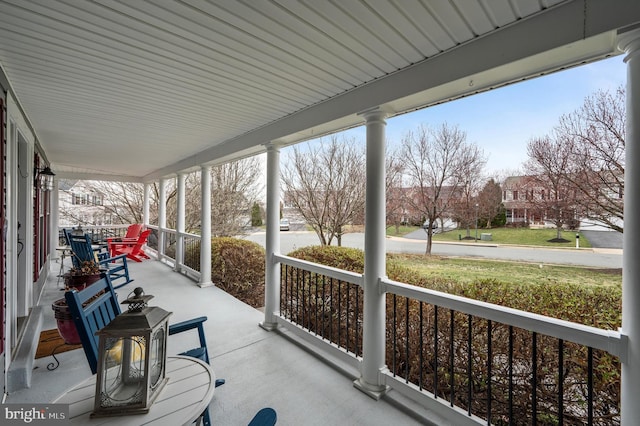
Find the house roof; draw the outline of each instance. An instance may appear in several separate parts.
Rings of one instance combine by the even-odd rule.
[[[287,145],[362,124],[361,111],[380,106],[392,116],[620,53],[616,50],[616,34],[640,23],[640,3],[634,0],[509,0],[482,2],[459,0],[422,2],[402,0],[316,1],[275,0],[255,2],[233,1],[171,1],[129,2],[74,0],[1,0],[0,5],[0,62],[13,96],[20,103],[37,138],[38,148],[60,177],[148,181],[183,170],[192,170],[204,163],[215,164],[265,151],[265,143]]]

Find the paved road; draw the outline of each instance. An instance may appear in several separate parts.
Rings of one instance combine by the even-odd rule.
[[[622,268],[622,251],[618,249],[603,248],[587,249],[534,248],[515,246],[471,243],[433,243],[432,253],[436,255],[491,258],[505,260],[533,262],[545,264],[562,264],[609,268]],[[319,240],[314,232],[293,232],[281,232],[281,252],[286,254],[298,248],[318,244]],[[386,251],[392,253],[407,253],[422,254],[425,250],[425,241],[416,239],[392,237],[386,239]],[[360,233],[343,235],[343,246],[363,249],[364,245],[364,234]],[[257,232],[247,236],[246,239],[265,245],[265,232]]]

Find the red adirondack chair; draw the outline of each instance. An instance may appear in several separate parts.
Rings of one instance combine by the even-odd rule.
[[[144,253],[143,248],[151,231],[152,230],[144,230],[135,241],[108,241],[109,252],[111,253],[111,257],[121,254],[125,254],[128,258],[137,262],[140,262],[144,259],[149,259],[149,256]]]
[[[126,233],[124,237],[117,237],[107,238],[107,243],[109,244],[113,242],[120,242],[124,241],[129,242],[137,242],[139,236],[142,230],[143,226],[142,224],[136,223],[137,224],[132,224],[128,226]]]

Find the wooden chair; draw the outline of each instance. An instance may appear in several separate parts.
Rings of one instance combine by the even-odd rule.
[[[258,411],[251,421],[248,426],[272,426],[276,424],[277,420],[277,416],[275,410],[269,407],[267,407]]]
[[[65,298],[73,319],[92,373],[96,374],[98,359],[98,337],[95,333],[111,322],[121,312],[117,297],[108,275],[105,274],[100,280],[80,291],[72,290],[65,293]],[[209,359],[203,325],[207,318],[203,316],[168,326],[170,335],[190,330],[198,330],[199,346],[180,354],[193,357],[209,364]],[[208,407],[203,413],[203,424],[211,425]],[[215,383],[216,388],[224,383],[224,379],[218,379]]]
[[[145,230],[140,235],[136,241],[112,241],[108,242],[109,253],[110,253],[112,257],[118,255],[125,254],[128,258],[137,262],[141,262],[144,258],[149,259],[149,256],[144,253],[143,248],[151,231],[152,230]]]
[[[117,242],[121,242],[125,241],[130,243],[131,241],[136,242],[142,231],[143,225],[141,224],[132,224],[127,227],[127,230],[124,237],[113,237],[107,238],[107,244]]]
[[[128,284],[134,280],[130,278],[126,255],[123,254],[110,257],[108,252],[101,253],[95,251],[89,235],[86,234],[81,236],[73,235],[68,235],[68,239],[72,254],[72,261],[74,266],[79,267],[85,261],[95,261],[99,264],[101,268],[105,270],[114,286],[118,288]]]

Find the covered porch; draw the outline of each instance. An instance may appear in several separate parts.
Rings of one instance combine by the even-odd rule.
[[[162,248],[169,233],[175,233],[178,246],[194,237],[184,230],[184,177],[196,171],[202,176],[200,270],[191,272],[177,249],[174,270],[197,279],[197,284],[158,261],[131,266],[137,282],[179,320],[195,315],[191,295],[208,318],[207,327],[214,368],[229,384],[218,390],[212,406],[215,421],[241,425],[262,405],[277,408],[282,424],[349,423],[411,424],[413,414],[436,424],[474,424],[492,421],[492,390],[482,419],[472,414],[473,391],[454,393],[454,380],[448,395],[423,389],[423,382],[409,377],[409,338],[397,340],[395,332],[403,327],[408,335],[423,324],[422,306],[429,305],[435,314],[433,335],[442,335],[440,310],[449,320],[447,367],[435,361],[435,383],[445,367],[454,375],[453,354],[457,348],[470,365],[455,375],[471,384],[472,327],[476,320],[487,322],[488,370],[496,363],[506,368],[505,396],[518,384],[537,383],[537,336],[549,337],[560,354],[554,374],[563,378],[565,340],[584,348],[584,363],[590,365],[594,350],[606,352],[622,362],[621,424],[632,425],[640,415],[636,397],[640,388],[640,291],[637,287],[640,220],[633,215],[625,222],[623,328],[618,331],[592,329],[419,289],[387,279],[385,268],[385,127],[390,117],[624,52],[628,62],[626,182],[637,182],[640,171],[640,89],[640,7],[635,1],[563,0],[547,2],[513,2],[473,7],[466,2],[440,2],[434,9],[421,5],[405,10],[403,1],[333,2],[267,2],[250,5],[240,2],[166,2],[142,10],[123,2],[0,1],[0,59],[2,167],[2,225],[7,224],[0,254],[8,260],[2,266],[3,327],[1,359],[5,374],[18,359],[15,352],[24,336],[17,319],[32,316],[50,296],[57,234],[56,195],[37,186],[38,175],[48,165],[61,178],[127,181],[145,184],[144,223],[149,226],[149,183],[160,182],[158,230],[158,260],[167,261]],[[312,265],[283,256],[279,248],[280,148],[363,124],[367,130],[365,269],[363,276]],[[216,289],[210,279],[211,193],[209,183],[211,166],[262,153],[267,155],[266,297],[264,313],[248,308]],[[341,311],[340,286],[335,307],[350,336],[327,343],[307,311],[313,302],[318,313],[318,294],[305,293],[306,278],[346,285],[346,311]],[[516,326],[531,336],[533,380],[511,378],[528,360],[513,360],[509,354],[491,358],[492,322],[500,323],[507,340]],[[88,374],[85,362],[66,360],[82,353],[64,353],[63,364],[78,370],[45,372],[39,359],[32,382],[63,376],[58,383]],[[167,230],[164,189],[167,179],[178,179],[177,230]],[[49,401],[53,395],[38,394],[46,385],[8,392],[11,376],[4,376],[6,402]],[[640,209],[640,187],[628,186],[624,206],[630,212]],[[562,379],[554,387],[557,414],[562,424],[564,396]],[[299,338],[318,359],[282,337]],[[406,320],[395,315],[396,299],[405,305]],[[465,324],[460,330],[470,337],[456,340],[454,325]],[[593,398],[589,397],[582,414],[590,416]],[[416,311],[409,306],[419,306],[419,323],[408,320]],[[528,416],[539,413],[535,395]],[[385,352],[391,341],[394,349],[391,359]]]
[[[155,296],[150,305],[159,306],[173,313],[170,323],[204,315],[208,317],[205,326],[211,363],[217,378],[226,378],[226,384],[216,389],[210,408],[213,425],[245,425],[259,409],[266,406],[274,407],[278,414],[278,425],[324,425],[329,424],[384,425],[395,424],[402,425],[423,424],[406,411],[395,406],[391,394],[389,400],[378,402],[353,388],[352,383],[358,372],[345,365],[338,369],[316,357],[313,353],[291,340],[290,334],[268,332],[257,325],[264,319],[264,313],[247,305],[215,287],[200,288],[189,278],[181,274],[169,273],[169,266],[158,261],[148,261],[141,263],[132,263],[130,269],[135,281],[116,291],[121,299],[137,286],[143,287],[147,293]],[[92,374],[82,349],[56,354],[61,363],[57,369],[49,371],[46,366],[55,360],[49,356],[35,360],[30,388],[11,393],[5,403],[39,403],[50,401]],[[56,282],[56,270],[52,270],[45,286],[41,304],[44,309],[42,331],[57,327],[49,304],[63,295]],[[173,335],[169,341],[168,354],[174,354],[189,348],[191,336]],[[444,424],[432,415],[437,424]],[[54,262],[53,269],[59,266]]]

